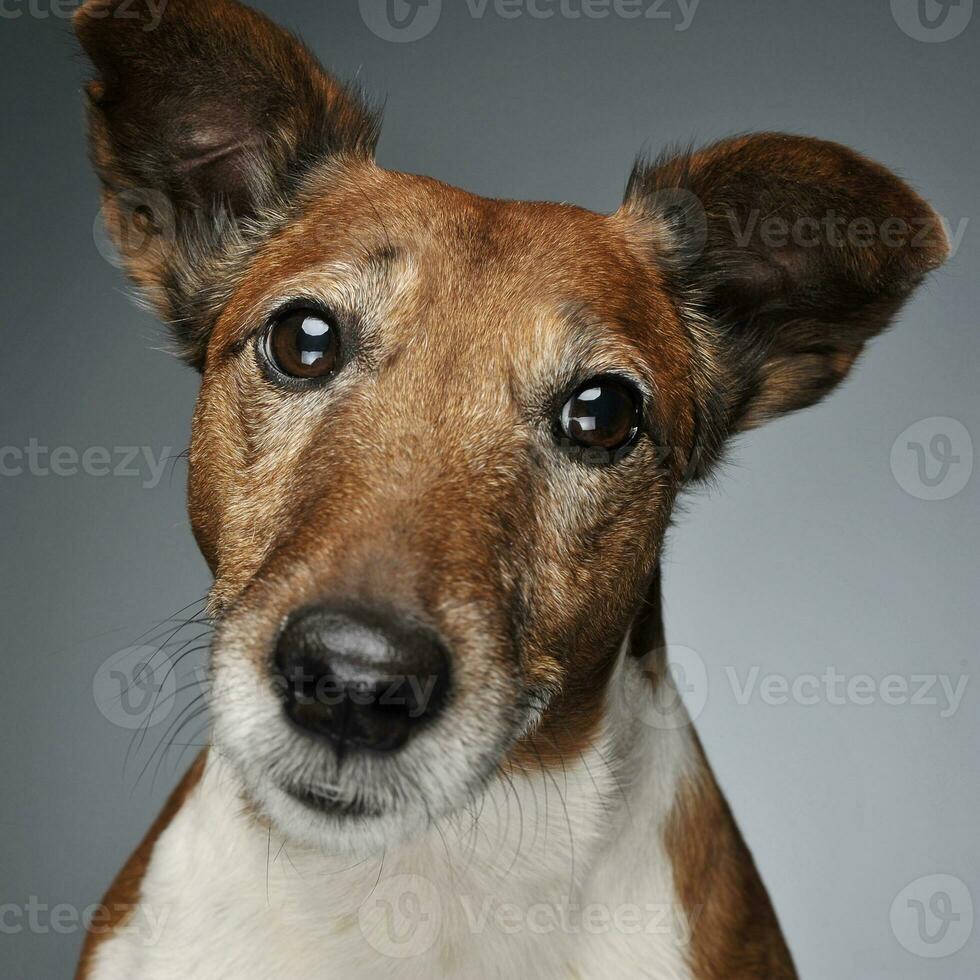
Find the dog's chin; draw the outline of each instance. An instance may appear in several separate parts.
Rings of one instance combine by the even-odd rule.
[[[423,807],[408,802],[384,805],[365,796],[343,799],[297,782],[281,785],[268,777],[246,787],[246,793],[252,803],[271,823],[277,832],[292,843],[313,847],[322,852],[364,857],[401,842],[407,842],[424,830],[430,818]]]
[[[282,838],[295,845],[315,848],[320,852],[363,858],[418,838],[434,823],[457,812],[482,793],[491,780],[501,760],[500,751],[489,751],[479,764],[468,770],[466,777],[432,783],[416,775],[399,774],[397,763],[380,779],[369,776],[369,767],[359,774],[360,760],[346,760],[343,780],[337,785],[329,785],[302,769],[279,760],[245,761],[234,752],[222,751],[223,761],[230,764],[242,795],[252,810],[265,819]]]

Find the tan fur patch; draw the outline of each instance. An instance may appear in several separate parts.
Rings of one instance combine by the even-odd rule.
[[[691,964],[696,980],[795,980],[797,975],[766,891],[747,848],[698,744],[702,760],[701,774],[696,782],[689,782],[681,794],[665,832],[665,844],[672,863],[678,896],[693,926]]]

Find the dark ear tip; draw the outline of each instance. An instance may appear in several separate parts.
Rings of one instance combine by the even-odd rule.
[[[88,0],[76,10],[72,18],[72,25],[76,36],[83,49],[97,70],[102,72],[106,69],[109,59],[108,40],[105,25],[113,16],[117,0]]]
[[[97,66],[111,54],[110,44],[119,49],[129,45],[122,38],[135,36],[140,38],[140,45],[149,44],[161,24],[179,14],[174,10],[179,6],[182,12],[188,12],[180,0],[161,0],[157,8],[148,0],[84,0],[83,4],[72,15],[72,24],[75,34],[85,51]],[[217,6],[220,0],[209,0]]]
[[[95,22],[93,15],[93,10],[103,10],[105,5],[97,0],[88,0],[75,11],[72,17],[72,26],[75,34],[85,51],[91,58],[91,35]]]
[[[76,35],[87,50],[94,39],[93,35],[100,23],[111,17],[118,0],[84,0],[84,3],[72,14],[72,25]]]
[[[951,255],[951,244],[946,224],[938,214],[930,209],[926,221],[923,254],[923,272],[931,272],[943,265]]]
[[[76,31],[83,30],[86,25],[91,22],[93,16],[97,17],[102,15],[111,8],[112,0],[85,0],[82,4],[74,13],[72,17],[73,25]]]
[[[908,229],[892,247],[899,250],[896,264],[891,267],[896,271],[903,270],[907,288],[913,288],[927,275],[942,266],[951,255],[951,246],[946,221],[913,191],[903,184],[903,189],[910,200],[901,215]]]

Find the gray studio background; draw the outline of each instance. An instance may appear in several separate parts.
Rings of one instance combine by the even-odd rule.
[[[980,13],[966,0],[932,34],[918,23],[913,1],[708,0],[641,5],[662,17],[624,19],[620,6],[550,2],[527,5],[454,0],[419,10],[414,29],[433,28],[411,44],[386,40],[379,4],[349,0],[270,0],[256,4],[301,32],[329,67],[388,100],[379,161],[388,167],[424,172],[486,195],[557,199],[612,211],[637,151],[764,127],[811,133],[850,143],[907,176],[963,236],[956,254],[925,286],[832,401],[744,438],[717,489],[690,499],[673,535],[665,568],[669,639],[704,662],[708,688],[697,726],[766,879],[804,979],[967,980],[978,975],[980,932],[968,896],[980,904],[978,599],[980,477],[973,471],[969,436],[980,441],[977,158]],[[73,44],[64,0],[7,0],[1,20],[3,247],[0,445],[21,452],[21,472],[0,477],[2,664],[0,688],[0,977],[68,978],[81,940],[76,914],[98,900],[204,736],[190,724],[161,762],[153,753],[175,718],[168,715],[135,747],[128,713],[111,702],[113,656],[143,642],[140,634],[204,594],[210,582],[184,516],[185,462],[172,458],[158,480],[145,454],[125,466],[124,447],[143,447],[155,461],[186,448],[197,378],[162,351],[162,332],[131,300],[98,230],[97,185],[86,160],[81,91],[85,67]],[[70,474],[70,456],[27,459],[32,447],[107,448],[117,475]],[[844,698],[820,680],[831,668],[843,679]],[[193,683],[192,655],[180,668],[178,684]],[[925,448],[926,479],[918,475],[915,444]],[[889,674],[911,685],[904,700]]]

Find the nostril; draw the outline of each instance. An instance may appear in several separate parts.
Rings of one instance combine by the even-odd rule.
[[[401,747],[421,727],[440,713],[450,690],[450,657],[439,637],[432,629],[389,612],[350,606],[309,608],[291,617],[279,637],[274,657],[286,715],[297,727],[332,741],[342,756],[351,746],[387,752]]]

